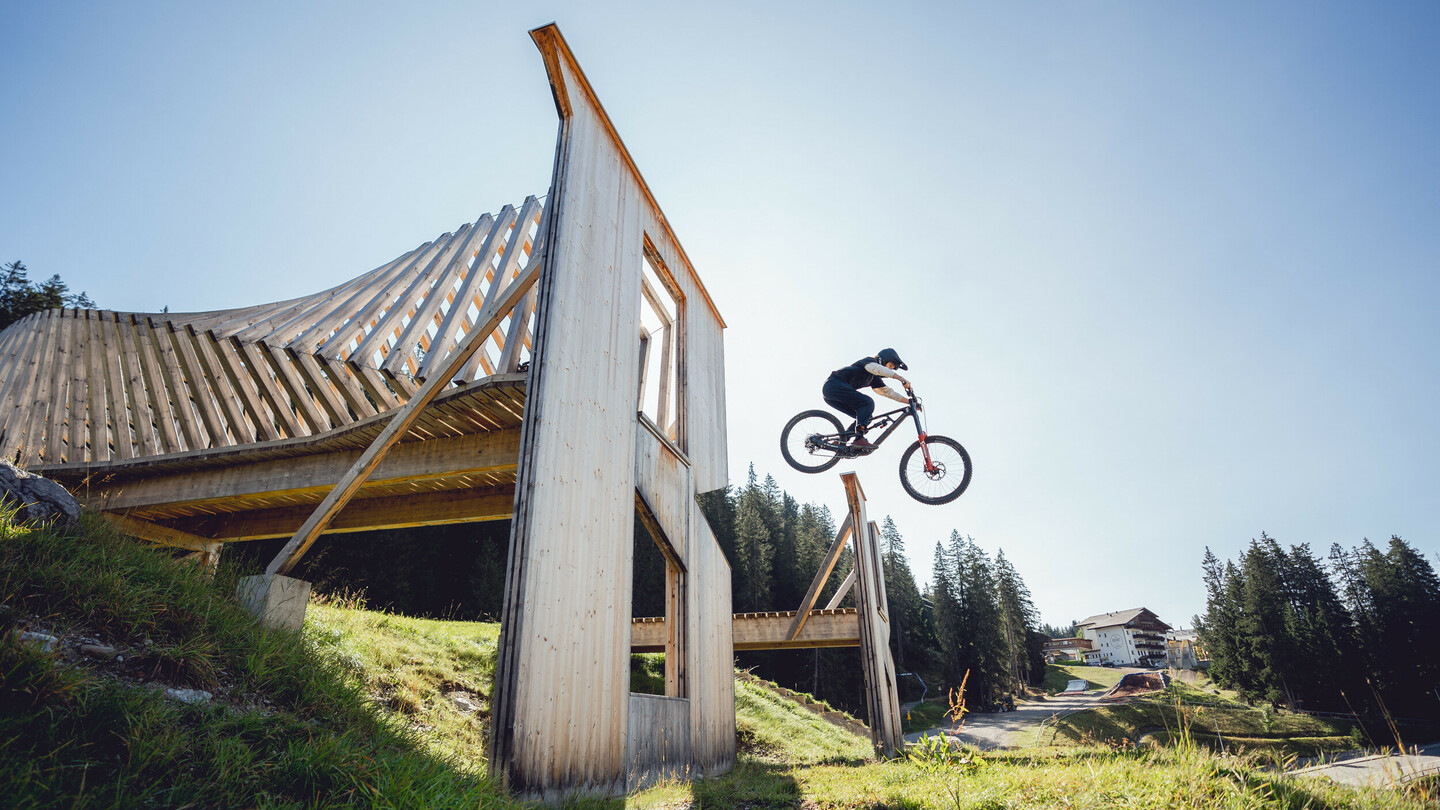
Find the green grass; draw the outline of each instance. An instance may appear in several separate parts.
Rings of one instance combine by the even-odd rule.
[[[1044,732],[1043,742],[1052,745],[1081,745],[1135,742],[1148,735],[1158,745],[1170,745],[1186,735],[1196,743],[1218,751],[1264,755],[1270,759],[1292,756],[1318,756],[1354,748],[1353,722],[1317,718],[1306,715],[1247,706],[1174,682],[1163,691],[1120,703],[1108,704],[1064,717]]]
[[[737,679],[735,699],[738,747],[741,757],[757,765],[808,765],[826,763],[858,763],[870,760],[874,756],[870,742],[839,728],[812,712],[789,700],[749,682]]]
[[[949,709],[948,704],[937,701],[924,701],[910,708],[902,718],[902,729],[904,733],[929,730],[934,728],[951,725],[954,721],[948,716]]]
[[[213,583],[193,568],[92,525],[75,535],[19,529],[0,517],[0,631],[25,626],[62,636],[67,649],[82,634],[124,649],[125,662],[98,663],[17,643],[12,633],[0,633],[0,793],[7,808],[252,807],[530,807],[505,796],[483,774],[484,739],[498,628],[495,624],[419,620],[364,609],[358,599],[312,603],[302,636],[259,628],[233,601],[234,574],[223,571]],[[1202,731],[1216,722],[1227,740],[1327,737],[1296,717],[1230,707],[1188,708],[1190,733],[1173,724],[1169,748],[1141,749],[1094,744],[984,754],[971,750],[886,762],[872,760],[869,743],[760,688],[741,681],[736,688],[739,758],[731,774],[687,784],[665,784],[615,802],[579,801],[567,806],[761,808],[1221,807],[1417,808],[1435,804],[1435,784],[1375,793],[1268,774],[1251,759],[1213,755]],[[155,684],[203,686],[217,695],[209,705],[187,706],[161,698]],[[1160,702],[1110,718],[1128,728],[1165,720]],[[634,669],[651,685],[661,667],[657,656],[640,656]],[[473,694],[478,709],[462,712],[445,694]],[[1199,694],[1175,689],[1182,700]]]
[[[381,710],[339,661],[290,634],[261,628],[230,598],[235,578],[224,571],[213,583],[194,567],[120,537],[92,522],[75,534],[19,528],[0,515],[0,614],[6,630],[24,626],[63,637],[62,651],[45,653],[5,632],[0,652],[0,792],[12,808],[229,807],[431,807],[516,806],[491,781],[433,750],[400,715]],[[69,643],[84,635],[121,649],[126,660],[100,664],[68,654]],[[156,687],[203,686],[217,695],[211,703],[191,707],[163,698]]]
[[[1046,673],[1041,689],[1047,694],[1053,695],[1064,691],[1069,681],[1073,679],[1082,679],[1088,682],[1088,689],[1108,689],[1117,685],[1123,676],[1121,670],[1114,668],[1090,666],[1075,664],[1049,664],[1046,669]]]

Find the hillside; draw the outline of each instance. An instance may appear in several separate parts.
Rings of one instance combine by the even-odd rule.
[[[235,574],[222,570],[213,583],[194,568],[90,525],[74,536],[24,529],[0,519],[0,674],[0,792],[9,807],[521,807],[483,775],[483,746],[497,629],[495,624],[422,620],[366,610],[358,599],[336,599],[313,605],[303,638],[261,629],[229,599]],[[736,685],[740,756],[733,774],[693,784],[659,786],[628,798],[636,807],[1068,807],[1077,806],[1216,807],[1424,807],[1425,795],[1356,790],[1278,777],[1235,757],[1218,757],[1182,738],[1173,748],[1153,750],[1092,746],[983,755],[974,751],[917,750],[908,759],[874,763],[865,743],[791,703],[744,683]],[[192,704],[164,695],[168,688],[204,689],[212,698]],[[637,686],[645,681],[643,658],[637,666]]]

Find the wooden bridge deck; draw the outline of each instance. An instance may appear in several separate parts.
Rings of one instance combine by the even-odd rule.
[[[733,641],[735,650],[803,649],[860,646],[860,630],[858,611],[854,608],[812,610],[798,637],[792,640],[789,635],[797,611],[789,611],[733,614]],[[664,652],[667,634],[666,622],[663,617],[632,619],[631,652]]]

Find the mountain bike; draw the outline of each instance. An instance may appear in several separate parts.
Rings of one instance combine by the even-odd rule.
[[[922,503],[937,505],[951,502],[963,493],[971,481],[972,467],[969,455],[960,443],[947,437],[928,434],[921,418],[923,406],[911,387],[907,387],[908,405],[874,417],[866,431],[883,430],[873,443],[856,447],[850,443],[856,437],[854,422],[847,429],[836,416],[825,410],[808,410],[794,416],[782,430],[780,442],[782,454],[787,462],[799,472],[818,473],[830,469],[843,460],[857,458],[873,453],[904,422],[913,421],[918,437],[902,454],[899,464],[899,478],[906,492]]]

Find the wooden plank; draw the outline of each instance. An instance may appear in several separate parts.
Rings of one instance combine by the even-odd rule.
[[[627,784],[630,791],[643,789],[665,780],[689,779],[692,769],[692,763],[689,701],[684,699],[632,693],[629,697],[627,763]]]
[[[110,440],[108,428],[111,416],[107,405],[108,387],[105,372],[104,350],[100,332],[100,313],[87,310],[85,322],[88,346],[87,354],[89,398],[89,448],[88,461],[103,462],[111,458]]]
[[[449,357],[439,373],[426,382],[395,415],[387,426],[290,541],[267,567],[267,573],[287,573],[295,564],[328,524],[353,496],[389,450],[419,417],[422,411],[449,382],[451,375],[469,359],[469,353],[479,348],[479,337],[487,331],[473,333]],[[498,323],[504,312],[514,305],[539,275],[537,268],[527,273],[523,283],[517,282],[485,316],[485,324]]]
[[[163,545],[184,548],[196,551],[213,551],[216,545],[215,540],[160,524],[142,520],[121,513],[103,513],[106,520],[116,526],[119,530],[128,535]]]
[[[241,342],[232,338],[226,342],[244,362],[245,370],[258,393],[278,422],[285,436],[294,437],[305,436],[317,431],[309,430],[302,424],[266,359],[264,348],[257,344]]]
[[[311,434],[323,433],[331,428],[332,424],[317,404],[315,394],[306,384],[298,372],[294,358],[281,348],[260,342],[255,344],[256,350],[269,364],[281,386],[304,420]],[[344,422],[336,421],[332,426],[339,427]]]
[[[157,433],[161,453],[176,452],[185,449],[180,441],[178,427],[156,349],[152,332],[143,318],[131,314],[129,321],[141,365],[143,384],[148,404],[158,429]]]
[[[856,571],[853,567],[837,589],[835,593],[825,607],[826,610],[837,609],[853,587],[856,580]]]
[[[789,638],[793,639],[798,637],[808,619],[821,591],[831,575],[852,529],[852,515],[848,514],[839,529],[801,603],[789,632]]]
[[[257,436],[265,440],[288,438],[295,435],[280,426],[279,416],[268,411],[252,373],[236,348],[229,340],[217,338],[213,333],[206,333],[209,348],[215,352],[232,390],[238,393],[244,405],[245,411]]]
[[[399,307],[395,305],[418,280],[420,268],[426,267],[433,257],[443,250],[451,234],[447,233],[433,242],[421,246],[398,274],[385,283],[364,308],[350,320],[338,339],[332,339],[327,345],[335,348],[324,353],[328,356],[370,367],[377,365],[372,355],[379,350],[377,346],[362,353],[368,337],[379,334],[382,342],[387,330],[393,331],[398,321],[390,322],[391,316],[400,317],[402,308],[408,312],[408,307]],[[353,353],[348,348],[351,341],[358,343]]]
[[[3,366],[4,384],[0,391],[0,448],[5,448],[24,427],[16,425],[18,404],[27,400],[25,389],[39,359],[34,354],[42,333],[28,317],[6,330],[5,337],[7,348]],[[9,458],[13,456],[13,445],[0,452],[0,457]]]
[[[313,354],[285,350],[287,355],[295,366],[304,383],[321,406],[332,427],[339,427],[354,421],[350,414],[350,409],[338,394],[340,388],[326,374]]]
[[[417,305],[409,323],[402,331],[395,345],[397,349],[403,346],[413,358],[413,348],[427,340],[427,331],[432,325],[438,327],[438,315],[461,272],[465,269],[467,260],[484,234],[477,227],[478,223],[463,225],[449,248],[440,256],[433,274],[436,278],[431,286],[425,292],[423,300]],[[393,353],[389,362],[383,367],[398,372],[398,358]],[[503,216],[510,207],[506,206]]]
[[[878,567],[879,548],[876,534],[866,516],[866,501],[856,473],[841,473],[853,525],[867,527],[864,531],[855,531],[854,544],[856,560],[856,600],[860,625],[861,661],[866,689],[867,714],[876,750],[886,756],[893,756],[903,743],[897,689],[890,660],[888,621],[884,618],[885,584]]]
[[[228,501],[243,501],[257,497],[310,496],[327,492],[364,453],[359,449],[304,454],[293,458],[246,462],[242,457],[225,466],[196,470],[91,484],[85,505],[110,511],[180,504],[205,504],[224,512]],[[513,473],[519,448],[519,430],[468,435],[434,442],[407,442],[397,445],[375,469],[367,483],[388,485],[486,473]]]
[[[385,377],[379,372],[371,367],[351,363],[351,369],[357,373],[358,380],[365,390],[377,404],[377,408],[383,411],[400,407],[403,403],[389,385]]]
[[[307,355],[313,358],[320,364],[331,383],[336,385],[337,391],[354,416],[347,421],[369,417],[378,412],[376,408],[360,383],[358,376],[347,362],[316,355]]]
[[[733,616],[732,635],[734,649],[741,651],[856,647],[860,645],[859,616],[854,609],[813,611],[800,637],[792,639],[787,629],[793,622],[794,613],[789,611],[754,614],[741,614]],[[634,621],[631,630],[631,652],[664,652],[668,630],[668,620],[647,619]]]
[[[137,455],[156,455],[164,452],[155,424],[156,416],[150,412],[150,393],[147,389],[132,323],[129,315],[118,317],[115,323],[115,331],[119,338],[125,377],[125,388],[131,411],[132,424],[137,436]]]
[[[108,314],[99,324],[106,371],[113,456],[123,460],[135,457],[139,448],[138,438],[128,403],[129,399],[126,393],[128,381],[121,360],[123,349],[119,333],[119,320],[113,312]]]
[[[357,362],[368,365],[376,352],[387,352],[393,337],[397,339],[405,326],[402,322],[404,318],[413,314],[416,304],[428,293],[433,274],[447,255],[451,255],[457,242],[463,235],[460,231],[468,231],[468,223],[455,233],[447,233],[436,241],[436,247],[426,253],[427,260],[423,269],[408,278],[409,284],[394,297],[389,305],[378,318],[374,327],[357,348],[353,356],[358,358]],[[397,342],[393,345],[403,353],[408,352]],[[387,364],[382,362],[379,367],[384,368]]]
[[[336,341],[348,345],[347,335],[354,336],[352,328],[361,326],[356,320],[361,309],[367,305],[391,282],[402,273],[409,262],[431,243],[427,243],[404,254],[373,273],[363,284],[350,291],[348,298],[337,305],[329,315],[318,320],[286,346],[300,352],[332,356],[337,354],[341,348]],[[363,330],[358,337],[363,340]]]
[[[49,414],[49,399],[51,395],[51,370],[56,349],[60,336],[61,309],[47,311],[45,326],[45,337],[39,357],[33,385],[30,390],[32,399],[26,410],[26,424],[23,434],[23,443],[20,449],[20,466],[30,466],[41,459],[45,450],[45,437]]]
[[[147,339],[151,341],[158,356],[169,396],[174,408],[178,425],[184,437],[186,449],[200,449],[210,445],[209,437],[199,414],[198,393],[187,382],[185,374],[181,367],[180,357],[170,338],[171,327],[167,322],[147,317],[144,322],[148,330]]]
[[[231,379],[217,349],[213,334],[198,334],[188,325],[182,334],[177,334],[177,340],[188,344],[198,357],[206,380],[225,415],[226,426],[233,444],[244,444],[256,441],[255,425],[247,416],[241,393]]]
[[[163,330],[176,356],[191,399],[198,408],[207,436],[206,447],[225,447],[234,443],[227,430],[227,426],[217,407],[218,398],[222,396],[220,388],[198,356],[191,333],[166,323]]]
[[[69,309],[60,309],[59,326],[54,355],[46,365],[46,374],[50,388],[47,400],[45,431],[45,460],[53,462],[61,462],[65,455],[65,442],[68,437],[68,413],[69,385],[72,373],[71,364],[74,353],[74,331],[75,319]]]
[[[176,452],[205,446],[203,438],[198,443],[188,444],[181,439],[185,418],[184,409],[188,407],[188,395],[182,384],[177,388],[170,382],[163,358],[161,336],[157,334],[148,318],[132,314],[131,322],[143,370],[148,399],[159,426],[163,453]]]
[[[393,529],[510,519],[513,513],[514,497],[513,488],[506,487],[493,490],[459,489],[352,500],[326,527],[325,534]],[[294,535],[314,511],[310,504],[171,521],[177,526],[192,533],[228,540],[272,539]]]
[[[444,356],[459,340],[459,329],[472,302],[476,304],[478,309],[484,310],[478,296],[482,283],[490,271],[492,261],[500,245],[500,235],[513,217],[513,207],[506,205],[497,217],[492,219],[488,213],[477,221],[472,231],[471,245],[483,238],[478,250],[469,245],[451,261],[464,278],[436,332],[419,372],[422,376]]]
[[[69,420],[68,450],[65,460],[71,462],[87,460],[87,445],[91,418],[89,374],[91,347],[88,330],[88,310],[73,310],[72,339],[73,353],[70,361],[71,375],[69,403],[67,409]]]

